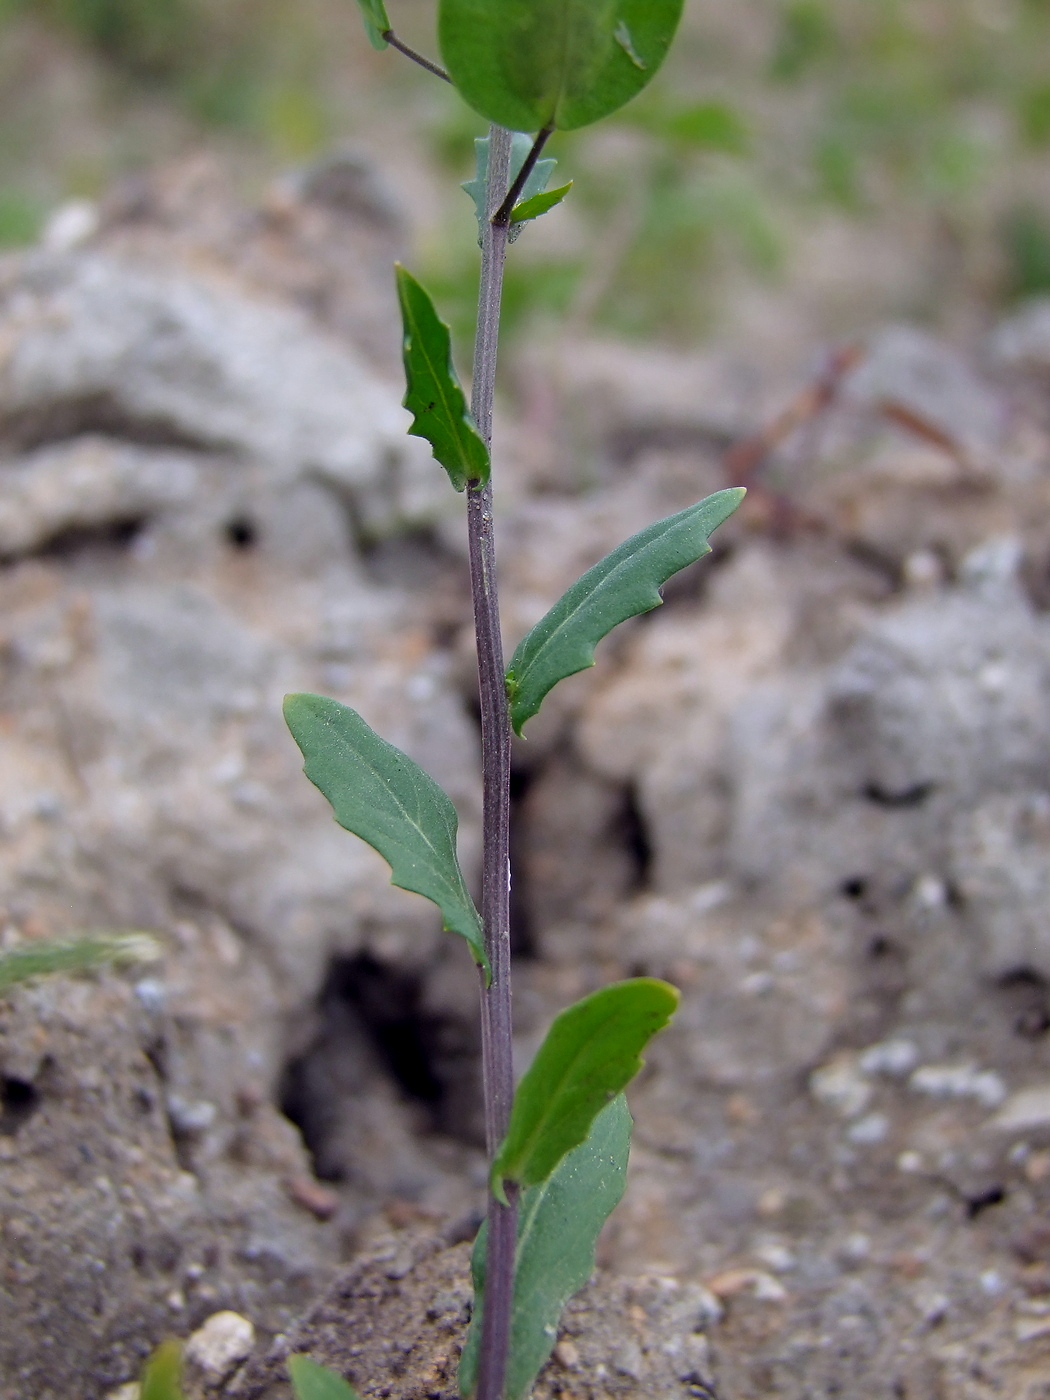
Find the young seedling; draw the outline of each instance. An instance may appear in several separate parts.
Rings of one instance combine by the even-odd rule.
[[[645,86],[663,62],[679,21],[684,0],[439,0],[438,29],[444,68],[414,52],[393,33],[383,0],[359,0],[369,38],[378,49],[391,45],[446,82],[492,126],[478,144],[478,176],[465,187],[475,200],[480,234],[481,270],[470,407],[452,365],[450,335],[425,288],[403,267],[396,268],[412,434],[425,438],[456,491],[465,491],[480,695],[483,780],[483,847],[480,913],[471,897],[456,852],[457,820],[452,801],[426,772],[374,732],[358,714],[332,699],[302,694],[286,697],[285,719],[304,756],[306,774],[330,801],[336,820],[388,860],[394,884],[432,900],[448,930],[462,935],[480,972],[484,1107],[490,1176],[487,1217],[473,1252],[475,1307],[459,1373],[462,1395],[480,1400],[524,1400],[551,1350],[563,1305],[590,1276],[598,1231],[622,1195],[632,1123],[622,1091],[638,1071],[644,1046],[673,1016],[679,993],[665,982],[641,977],[603,988],[559,1014],[515,1094],[511,1050],[509,903],[509,810],[511,743],[558,681],[594,664],[595,645],[621,622],[661,605],[660,588],[673,574],[709,552],[708,536],[739,505],[743,490],[724,490],[639,532],[587,572],[522,640],[504,669],[496,577],[490,447],[502,283],[507,248],[522,227],[563,200],[571,186],[546,191],[555,162],[540,156],[553,132],[587,126],[621,107]],[[291,1358],[290,1371],[298,1400],[354,1400],[348,1383],[306,1358]]]

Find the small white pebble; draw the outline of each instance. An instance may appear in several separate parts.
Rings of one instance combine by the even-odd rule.
[[[922,1288],[917,1291],[913,1300],[924,1321],[930,1325],[940,1322],[947,1316],[950,1306],[950,1299],[943,1293]]]
[[[924,1166],[922,1157],[918,1152],[911,1150],[906,1150],[899,1155],[896,1163],[898,1170],[904,1173],[913,1174],[922,1172]]]
[[[58,206],[47,219],[41,235],[41,244],[49,251],[62,253],[71,251],[87,241],[99,231],[101,221],[98,206],[92,201],[80,198],[68,200]]]
[[[885,1140],[889,1130],[889,1120],[885,1114],[874,1112],[866,1115],[849,1126],[846,1132],[846,1136],[850,1142],[859,1145],[873,1145]]]
[[[1014,1333],[1018,1342],[1024,1342],[1038,1339],[1050,1335],[1050,1318],[1027,1318],[1016,1321],[1014,1329]]]
[[[979,1282],[982,1292],[991,1297],[1000,1295],[1006,1286],[1001,1275],[993,1268],[980,1273]]]
[[[990,1128],[1010,1132],[1027,1131],[1050,1126],[1050,1085],[1036,1085],[1019,1091],[1011,1095],[988,1124]]]
[[[189,1101],[176,1093],[167,1096],[167,1109],[173,1128],[178,1132],[189,1135],[203,1133],[215,1123],[219,1111],[214,1104],[205,1100]]]
[[[129,1381],[106,1393],[105,1400],[140,1400],[141,1388],[140,1383],[136,1381]]]
[[[165,985],[161,979],[153,977],[147,977],[136,982],[134,988],[135,995],[141,1006],[147,1011],[154,1012],[161,1010],[165,1005],[167,993]]]
[[[861,1263],[869,1257],[871,1252],[871,1241],[869,1236],[861,1232],[856,1232],[849,1235],[843,1243],[841,1251],[842,1257],[846,1260],[853,1263]]]
[[[895,1038],[874,1044],[861,1053],[858,1064],[867,1074],[883,1074],[893,1077],[901,1077],[911,1072],[918,1063],[919,1053],[915,1044],[909,1040],[901,1038]]]
[[[755,1250],[755,1254],[776,1273],[789,1272],[797,1266],[797,1261],[793,1253],[785,1245],[775,1242],[767,1242],[758,1246]]]
[[[563,1339],[557,1343],[554,1349],[554,1356],[558,1363],[566,1370],[571,1370],[577,1368],[580,1360],[578,1348],[571,1340]]]
[[[211,1315],[186,1343],[185,1354],[187,1361],[199,1367],[209,1380],[217,1383],[225,1378],[235,1365],[246,1358],[254,1345],[255,1329],[248,1319],[233,1311],[225,1310]]]
[[[912,897],[915,903],[919,908],[931,911],[940,909],[946,906],[948,899],[947,886],[943,880],[933,874],[926,874],[921,876],[916,880],[912,890]]]
[[[1006,1097],[1006,1087],[1000,1076],[993,1071],[982,1071],[970,1064],[957,1065],[924,1065],[915,1070],[909,1080],[909,1086],[912,1090],[937,1098],[972,1098],[989,1108],[997,1107]]]
[[[865,1079],[853,1056],[848,1054],[835,1057],[826,1064],[813,1071],[809,1078],[809,1089],[814,1098],[844,1118],[854,1118],[859,1116],[867,1106],[872,1094],[872,1087]]]
[[[696,888],[688,898],[688,907],[694,914],[703,914],[711,911],[728,902],[733,896],[733,887],[729,881],[719,880],[706,883]]]

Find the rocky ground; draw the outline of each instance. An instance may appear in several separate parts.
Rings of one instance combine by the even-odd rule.
[[[334,826],[279,719],[283,692],[314,688],[352,704],[439,779],[458,803],[464,865],[476,870],[479,837],[476,723],[461,511],[422,445],[404,436],[386,266],[402,235],[395,206],[364,166],[337,161],[278,191],[256,212],[231,206],[219,175],[198,163],[124,189],[78,228],[54,223],[44,246],[0,263],[0,821],[5,943],[89,928],[153,928],[166,949],[159,966],[37,985],[0,1003],[0,1395],[5,1400],[101,1400],[129,1381],[163,1335],[195,1336],[190,1381],[201,1395],[279,1396],[289,1348],[340,1364],[365,1396],[449,1397],[468,1304],[466,1245],[482,1205],[473,970],[423,902],[389,887],[384,863]],[[592,670],[558,688],[516,752],[515,924],[519,1063],[563,1004],[614,977],[655,972],[683,988],[683,1008],[631,1094],[637,1124],[628,1195],[600,1241],[600,1274],[573,1306],[537,1396],[1029,1400],[1050,1396],[1050,621],[1050,309],[1033,304],[962,350],[905,325],[875,329],[814,373],[815,345],[764,362],[739,349],[676,354],[574,339],[521,356],[499,439],[502,589],[511,644],[585,567],[643,523],[744,478],[753,489],[708,559],[671,583],[664,608],[619,630]]]

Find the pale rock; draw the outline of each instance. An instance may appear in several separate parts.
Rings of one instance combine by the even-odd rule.
[[[1005,1132],[1025,1132],[1050,1126],[1050,1085],[1034,1085],[1017,1091],[1009,1096],[987,1124],[989,1128]]]
[[[809,1079],[809,1090],[814,1099],[828,1107],[842,1118],[853,1119],[862,1114],[870,1101],[873,1090],[860,1068],[855,1056],[849,1053],[842,1053],[812,1072]]]
[[[908,1081],[909,1089],[939,1099],[974,1099],[986,1108],[993,1108],[1001,1104],[1006,1096],[1006,1087],[1001,1077],[994,1071],[981,1070],[972,1065],[930,1065],[919,1066],[911,1075]]]
[[[255,1329],[250,1320],[233,1311],[225,1310],[211,1315],[188,1339],[185,1345],[185,1359],[200,1369],[211,1383],[216,1384],[223,1380],[235,1366],[249,1355],[254,1344]]]

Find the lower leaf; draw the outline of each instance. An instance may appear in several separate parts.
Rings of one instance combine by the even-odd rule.
[[[287,1366],[296,1400],[361,1400],[352,1386],[336,1372],[301,1354],[294,1354],[288,1358]]]
[[[600,1229],[622,1197],[625,1188],[632,1119],[622,1093],[596,1116],[586,1141],[565,1156],[550,1177],[540,1185],[525,1189],[520,1196],[509,1358],[503,1400],[524,1400],[554,1347],[560,1317],[567,1302],[589,1279],[595,1267],[595,1248]],[[472,1397],[476,1389],[484,1294],[486,1227],[481,1227],[471,1259],[475,1296],[474,1314],[459,1368],[459,1388],[464,1397]]]

